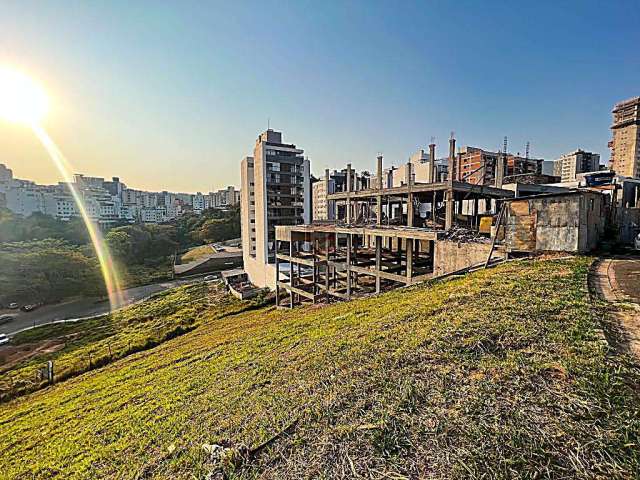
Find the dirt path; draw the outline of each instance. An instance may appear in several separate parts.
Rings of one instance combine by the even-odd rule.
[[[613,304],[613,313],[619,321],[622,328],[623,346],[640,360],[640,256],[622,256],[610,258],[601,258],[593,267],[590,280],[592,287],[599,296]]]

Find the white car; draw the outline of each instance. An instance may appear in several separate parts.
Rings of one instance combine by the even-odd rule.
[[[9,337],[5,334],[0,334],[0,345],[3,345],[9,343]]]
[[[216,280],[219,278],[215,275],[208,275],[203,278],[204,282],[211,282]]]
[[[640,233],[636,236],[635,241],[635,249],[640,251]]]

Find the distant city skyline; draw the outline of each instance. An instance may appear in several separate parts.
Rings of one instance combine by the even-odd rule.
[[[173,190],[165,188],[153,189],[149,189],[141,188],[131,182],[127,182],[123,176],[116,173],[107,175],[95,175],[90,172],[84,172],[74,171],[72,175],[75,177],[80,176],[95,178],[102,178],[106,181],[110,181],[115,178],[117,178],[130,189],[137,190],[160,193],[164,191],[180,194],[189,194],[194,195],[198,193],[208,194],[225,189],[231,186],[238,188],[238,185],[226,185],[218,186],[204,190],[182,191]],[[16,167],[9,161],[4,161],[0,160],[0,166],[5,167],[13,173],[14,178],[21,180],[29,181],[41,185],[56,185],[60,183],[66,183],[64,179],[60,178],[49,182],[42,182],[32,178],[16,174]]]
[[[269,125],[306,151],[314,174],[350,163],[358,170],[374,168],[376,153],[383,152],[386,165],[403,163],[419,148],[426,148],[432,136],[436,138],[438,157],[446,154],[448,134],[454,130],[459,146],[469,145],[498,151],[505,135],[509,137],[509,151],[522,153],[529,140],[533,157],[552,160],[579,148],[600,154],[603,163],[608,162],[613,104],[639,94],[640,60],[632,53],[640,41],[640,30],[620,26],[638,24],[640,13],[636,2],[546,2],[514,6],[481,2],[403,3],[399,5],[383,2],[329,2],[321,7],[311,2],[180,2],[170,3],[113,1],[107,3],[22,1],[5,3],[0,21],[0,64],[17,68],[39,80],[51,97],[51,108],[44,125],[71,161],[75,171],[107,178],[117,175],[143,190],[197,192],[240,184],[240,160],[251,153],[256,137]],[[17,177],[54,184],[62,180],[29,129],[0,121],[0,162],[10,165]],[[265,11],[277,22],[259,22]]]

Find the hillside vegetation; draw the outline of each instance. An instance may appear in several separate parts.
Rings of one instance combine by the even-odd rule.
[[[100,271],[99,264],[85,226],[80,218],[64,221],[37,212],[25,218],[0,207],[0,305],[16,302],[21,304],[38,303],[51,303],[78,296],[102,296],[106,293]],[[167,224],[132,224],[116,225],[106,229],[102,232],[120,276],[121,284],[124,288],[167,280],[171,275],[173,257],[176,252],[204,243],[219,242],[240,236],[239,205],[228,210],[208,209],[198,215],[189,213]]]
[[[62,240],[46,239],[26,242],[0,243],[0,305],[6,305],[13,302],[26,303],[54,302],[67,297],[82,295],[93,297],[107,295],[98,262],[90,246],[76,246]]]
[[[225,292],[220,283],[201,283],[193,285],[175,288],[156,295],[151,299],[125,308],[111,314],[78,322],[52,324],[17,334],[12,341],[13,350],[30,352],[16,361],[0,356],[0,399],[12,398],[48,385],[45,380],[37,378],[36,371],[44,366],[49,359],[54,361],[55,380],[60,381],[106,364],[133,353],[150,348],[193,329],[204,321],[237,313],[254,307],[256,303],[240,301]]]
[[[640,375],[628,358],[610,349],[599,331],[606,312],[602,305],[592,304],[585,284],[589,259],[512,263],[446,282],[400,290],[372,298],[333,305],[280,311],[270,308],[213,319],[203,314],[203,325],[187,334],[0,407],[0,472],[8,478],[206,478],[295,478],[359,477],[372,478],[631,478],[640,471],[638,388]]]

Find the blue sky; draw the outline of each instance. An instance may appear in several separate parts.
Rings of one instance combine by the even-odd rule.
[[[612,104],[640,93],[640,2],[507,2],[469,1],[445,2],[292,2],[44,1],[4,0],[0,5],[0,65],[14,66],[41,80],[53,100],[46,127],[79,172],[103,176],[119,175],[131,187],[180,191],[204,191],[239,182],[239,161],[252,150],[256,136],[269,124],[308,153],[315,173],[351,162],[358,169],[373,169],[376,152],[383,152],[386,164],[404,162],[415,149],[426,146],[433,135],[443,156],[450,131],[454,131],[460,144],[496,150],[507,134],[511,151],[524,151],[524,143],[530,140],[532,156],[550,159],[578,147],[599,152],[606,161]],[[9,164],[18,176],[44,182],[58,181],[58,175],[30,133],[23,127],[0,123],[0,161]]]

